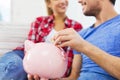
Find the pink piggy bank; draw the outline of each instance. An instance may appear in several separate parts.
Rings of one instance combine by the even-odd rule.
[[[61,49],[60,49],[53,44],[42,42],[40,43],[34,43],[28,40],[26,40],[25,43],[25,56],[23,60],[23,65],[26,72],[30,74],[34,75],[38,74],[41,79],[41,80],[45,80],[57,78],[63,77],[64,73],[65,74],[67,67],[67,57],[65,55],[63,50]]]

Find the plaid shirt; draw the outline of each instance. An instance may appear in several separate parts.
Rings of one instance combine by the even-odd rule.
[[[31,25],[31,28],[29,33],[28,36],[28,40],[30,40],[34,42],[35,43],[44,42],[46,37],[50,32],[54,26],[54,16],[52,16],[54,15],[50,16],[42,17],[44,16],[36,18],[35,23],[34,21]],[[65,22],[65,28],[73,28],[77,31],[81,30],[82,28],[81,24],[75,21],[70,19],[68,17],[66,18],[64,24]],[[68,53],[68,66],[67,70],[65,74],[65,76],[69,76],[67,75],[71,72],[69,72],[72,64],[73,54],[72,49],[71,49],[68,47],[62,49],[66,50],[65,51],[67,55]],[[20,50],[24,50],[24,47],[18,47],[15,49]]]

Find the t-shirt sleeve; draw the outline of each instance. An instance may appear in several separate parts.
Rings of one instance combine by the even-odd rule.
[[[73,50],[73,54],[80,54],[82,53],[75,51],[77,50]]]

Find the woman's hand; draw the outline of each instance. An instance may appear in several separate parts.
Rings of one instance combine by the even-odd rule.
[[[28,80],[40,80],[40,77],[37,75],[32,75],[28,74],[27,76]]]

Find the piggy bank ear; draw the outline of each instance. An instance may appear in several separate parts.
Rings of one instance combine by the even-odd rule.
[[[27,40],[24,42],[25,48],[25,52],[31,49],[31,48],[36,44],[32,42],[33,41]]]

